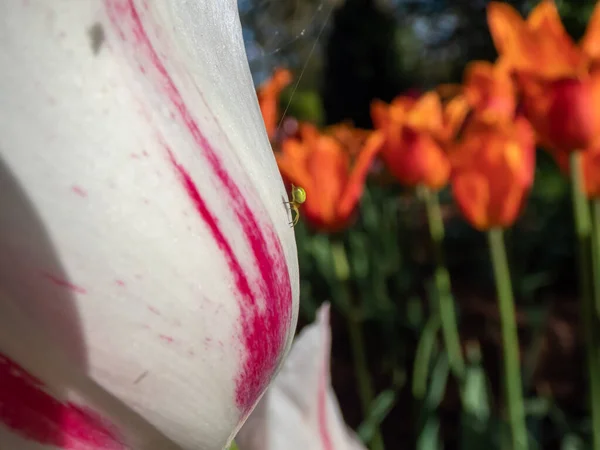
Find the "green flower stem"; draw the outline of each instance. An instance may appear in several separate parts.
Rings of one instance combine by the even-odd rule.
[[[600,449],[600,362],[597,352],[600,342],[599,338],[595,300],[600,294],[600,288],[597,278],[590,276],[598,270],[598,255],[592,256],[590,250],[597,239],[592,239],[592,227],[589,206],[584,193],[581,165],[581,155],[577,152],[572,152],[570,159],[570,167],[573,186],[572,194],[578,250],[581,304],[581,319],[584,332],[590,391],[589,395],[592,423],[592,436],[593,448],[596,450]],[[597,236],[598,231],[596,223],[594,235]]]
[[[353,355],[355,376],[362,409],[365,416],[367,415],[375,397],[374,391],[370,374],[368,368],[366,353],[364,346],[364,338],[362,328],[362,322],[356,314],[352,314],[347,319],[349,334]],[[384,445],[382,435],[378,427],[374,433],[370,445],[371,450],[384,450]]]
[[[441,320],[441,327],[445,345],[448,355],[450,367],[458,380],[463,381],[465,370],[465,364],[460,342],[454,299],[452,294],[450,277],[446,267],[443,246],[445,230],[437,193],[424,186],[420,186],[417,193],[425,203],[430,234],[433,245],[435,260],[434,282],[437,293],[439,312]]]
[[[597,283],[600,279],[600,199],[594,199],[592,202],[592,247],[593,279],[593,283]],[[594,297],[595,311],[597,316],[600,316],[600,288],[594,288]]]
[[[375,397],[373,385],[369,370],[364,341],[362,318],[358,307],[351,307],[346,316],[351,348],[353,356],[354,369],[358,392],[363,414],[366,417]],[[336,292],[340,295],[344,295],[343,304],[352,304],[348,283],[349,275],[349,266],[345,249],[342,242],[331,242],[331,249],[336,277],[340,287]],[[382,436],[379,427],[374,431],[370,446],[371,450],[384,450],[384,445]]]
[[[512,286],[502,230],[497,228],[489,231],[488,236],[499,306],[504,354],[504,380],[512,442],[512,450],[526,450],[528,445],[526,421],[521,378],[518,337]]]

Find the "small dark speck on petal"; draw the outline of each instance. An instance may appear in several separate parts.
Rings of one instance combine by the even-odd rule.
[[[149,371],[144,371],[142,374],[137,377],[133,384],[137,384],[141,382],[149,373]]]
[[[105,39],[104,30],[102,24],[97,22],[90,27],[88,31],[88,34],[90,38],[91,46],[94,55],[98,54]]]

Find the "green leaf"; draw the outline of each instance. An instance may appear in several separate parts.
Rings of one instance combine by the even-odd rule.
[[[366,417],[362,424],[358,428],[357,433],[363,442],[371,442],[372,439],[375,433],[383,421],[395,404],[397,395],[394,390],[389,389],[382,392],[373,400]]]
[[[574,434],[568,434],[564,436],[564,437],[561,443],[561,450],[582,450],[586,448],[586,447],[582,439],[578,436]]]
[[[422,326],[424,321],[424,314],[422,300],[417,296],[412,296],[407,299],[406,305],[406,309],[405,314],[407,323],[411,328],[415,330],[419,330]]]
[[[526,414],[535,417],[543,418],[549,415],[550,411],[553,406],[553,403],[551,399],[542,397],[527,399],[525,403]]]
[[[349,258],[352,269],[353,275],[357,278],[359,282],[367,279],[369,271],[369,259],[365,257],[369,247],[369,242],[368,238],[364,232],[353,231],[349,233],[349,240],[350,254]]]
[[[436,343],[436,336],[441,324],[440,318],[438,314],[433,314],[428,320],[421,335],[417,348],[415,356],[413,378],[412,389],[412,393],[415,398],[420,400],[424,398],[427,392],[427,384],[430,366]]]
[[[473,417],[479,422],[484,423],[489,420],[491,413],[491,407],[488,388],[488,382],[486,374],[480,363],[481,357],[479,348],[473,346],[467,351],[467,356],[471,363],[466,372],[463,394],[463,408],[465,412]]]
[[[438,417],[431,416],[427,421],[420,434],[417,440],[416,447],[417,450],[440,450],[443,448],[439,434],[440,425]]]
[[[425,402],[425,406],[428,410],[433,411],[437,409],[444,397],[446,391],[446,387],[449,375],[449,362],[446,352],[441,352],[435,363],[432,371],[429,389]]]

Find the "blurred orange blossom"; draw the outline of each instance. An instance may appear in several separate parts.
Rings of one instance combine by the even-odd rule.
[[[491,2],[488,6],[488,22],[493,39],[502,61],[514,71],[523,94],[523,106],[526,115],[536,130],[540,143],[554,151],[568,152],[585,149],[595,144],[600,137],[600,73],[598,64],[600,53],[600,6],[596,6],[585,35],[578,46],[569,36],[563,26],[555,4],[552,0],[542,0],[524,20],[514,8],[504,2]]]
[[[283,141],[281,151],[275,154],[281,174],[286,181],[302,187],[306,190],[307,198],[301,208],[303,217],[310,226],[321,231],[330,232],[341,231],[350,224],[352,214],[360,200],[369,168],[381,145],[382,137],[371,132],[355,155],[337,139],[333,135],[322,133],[312,124],[302,123],[297,138],[288,138]],[[346,133],[355,133],[346,129]]]
[[[372,130],[363,129],[354,127],[350,121],[328,126],[323,133],[330,135],[338,141],[346,150],[353,157],[357,155],[362,149],[366,141],[373,132]]]
[[[379,100],[373,100],[371,107],[371,114],[377,133],[383,137],[381,156],[389,171],[403,184],[411,187],[422,185],[438,191],[447,184],[450,173],[450,163],[443,147],[444,143],[451,137],[460,120],[455,120],[460,114],[461,110],[457,102],[452,103],[453,108],[445,110],[437,92],[428,92],[419,98],[400,96],[394,99],[389,105]],[[452,117],[446,116],[445,111],[452,112]]]
[[[517,117],[514,122],[501,122],[484,119],[476,119],[468,122],[462,135],[450,152],[453,170],[451,184],[454,198],[464,216],[476,229],[483,231],[495,227],[507,227],[513,224],[520,212],[526,196],[533,183],[535,164],[535,137],[532,127],[524,117]]]
[[[488,121],[512,121],[515,115],[516,105],[515,87],[507,65],[500,61],[493,63],[486,61],[473,61],[467,65],[464,75],[463,94],[476,115]]]
[[[271,77],[258,88],[257,94],[259,105],[263,118],[269,139],[272,141],[274,139],[279,118],[279,101],[280,95],[283,89],[290,84],[292,80],[292,76],[289,70],[281,68],[277,68]]]
[[[506,227],[512,225],[520,211],[527,193],[533,183],[535,164],[535,135],[530,123],[523,117],[516,114],[516,91],[508,66],[500,59],[495,63],[480,61],[471,62],[465,70],[462,88],[456,98],[463,96],[469,105],[470,113],[465,120],[459,138],[447,146],[452,168],[451,184],[455,200],[466,219],[478,230],[487,230],[493,227]]]

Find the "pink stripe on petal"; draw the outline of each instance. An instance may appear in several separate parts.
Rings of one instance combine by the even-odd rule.
[[[255,212],[246,201],[247,195],[242,195],[240,189],[225,169],[216,152],[200,129],[147,35],[133,0],[104,0],[110,18],[124,44],[129,47],[130,54],[138,60],[132,66],[143,72],[155,85],[157,90],[162,90],[171,102],[173,118],[182,122],[223,187],[244,235],[249,243],[261,277],[260,284],[252,289],[248,282],[249,276],[245,274],[230,245],[221,231],[214,216],[208,209],[192,179],[185,169],[170,155],[171,162],[177,170],[184,186],[201,218],[208,226],[230,267],[240,295],[240,311],[242,326],[242,338],[246,349],[244,364],[236,380],[236,400],[239,407],[245,415],[268,384],[281,356],[291,322],[292,306],[291,284],[281,244],[276,233],[266,223],[258,221]],[[264,311],[260,312],[256,300],[259,296],[266,300]]]
[[[63,287],[77,293],[81,294],[85,294],[88,292],[83,288],[66,280],[49,273],[43,272],[44,277],[57,286]]]
[[[114,426],[94,412],[68,402],[61,402],[50,395],[41,381],[32,376],[16,363],[0,353],[0,423],[22,437],[44,445],[50,445],[66,450],[76,450],[84,448],[93,448],[105,450],[126,450],[126,446],[118,436]]]
[[[322,444],[323,450],[334,450],[329,432],[328,413],[328,386],[330,382],[330,350],[331,346],[330,315],[330,309],[329,305],[323,305],[319,312],[318,322],[321,329],[322,337],[321,335],[322,343],[321,350],[323,351],[319,376],[317,397],[317,417],[320,439]]]
[[[334,450],[332,444],[328,429],[327,406],[327,386],[325,376],[320,378],[318,390],[318,395],[317,416],[320,439],[322,444],[323,450]]]

